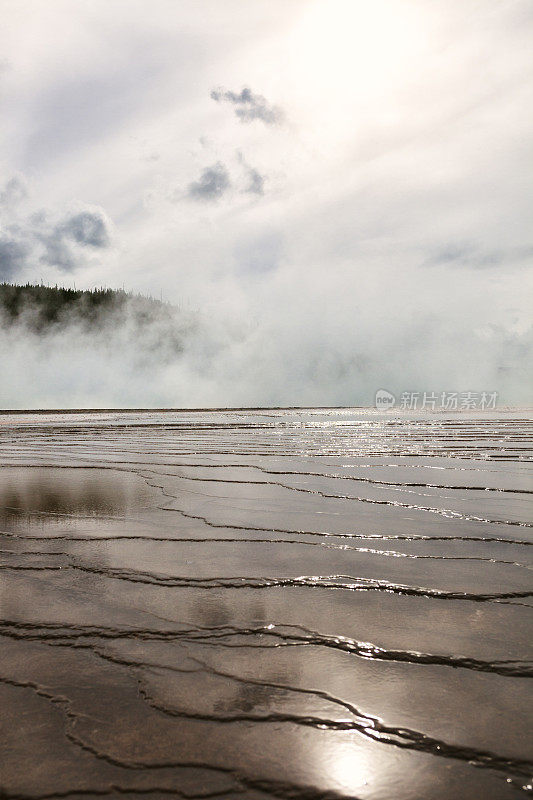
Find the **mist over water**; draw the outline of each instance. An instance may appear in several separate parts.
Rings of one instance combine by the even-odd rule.
[[[384,293],[379,315],[335,292],[321,309],[315,293],[302,288],[299,305],[292,303],[293,294],[278,293],[275,286],[268,291],[270,301],[262,309],[257,299],[247,304],[229,306],[222,298],[218,307],[190,311],[154,303],[140,320],[134,299],[126,301],[120,314],[101,314],[90,326],[75,312],[64,312],[59,322],[35,329],[36,310],[30,307],[15,321],[2,318],[0,325],[0,349],[2,360],[0,403],[4,408],[101,407],[191,407],[325,405],[373,405],[376,389],[385,388],[399,396],[402,391],[497,391],[501,405],[526,405],[532,398],[526,367],[533,354],[532,328],[486,323],[482,311],[461,309],[459,301],[453,315],[416,308],[413,296],[401,309]]]
[[[531,183],[528,169],[532,136],[532,14],[529,0],[496,3],[401,0],[267,0],[243,4],[242,0],[67,2],[32,4],[32,25],[13,3],[4,15],[0,85],[5,121],[0,160],[0,280],[83,287],[108,286],[161,297],[178,307],[174,323],[157,315],[139,330],[129,319],[104,322],[89,333],[75,322],[37,337],[19,324],[0,331],[0,405],[16,407],[122,406],[371,405],[379,388],[394,392],[497,391],[501,404],[525,405],[533,399]]]

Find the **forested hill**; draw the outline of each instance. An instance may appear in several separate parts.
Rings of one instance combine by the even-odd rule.
[[[122,290],[115,290],[104,288],[89,290],[80,290],[31,284],[21,285],[0,283],[0,323],[7,327],[19,322],[38,332],[51,328],[65,326],[73,323],[88,328],[98,327],[104,323],[112,322],[119,324],[127,318],[132,319],[136,325],[150,324],[156,319],[170,319],[174,309],[169,305],[149,297],[131,294]]]

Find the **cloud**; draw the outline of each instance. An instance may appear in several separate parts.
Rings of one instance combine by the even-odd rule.
[[[13,207],[27,198],[28,192],[26,182],[22,176],[15,175],[8,179],[0,191],[0,206],[9,207]]]
[[[110,237],[109,226],[104,214],[100,211],[93,212],[85,211],[74,215],[64,221],[58,228],[58,232],[64,237],[72,239],[81,245],[102,248],[108,247],[110,243]]]
[[[222,196],[230,193],[232,189],[245,194],[263,195],[266,177],[257,170],[249,165],[240,151],[237,151],[236,156],[237,163],[242,166],[238,171],[233,166],[229,166],[219,161],[203,169],[199,178],[188,185],[185,194],[187,198],[202,202],[210,202],[219,200]],[[183,192],[177,191],[170,194],[172,200],[177,201],[183,198]]]
[[[242,190],[243,193],[249,194],[264,195],[264,188],[266,177],[248,163],[241,151],[237,151],[236,156],[238,163],[242,165],[245,173],[246,184]]]
[[[61,236],[57,237],[54,231],[49,234],[40,236],[41,240],[44,247],[44,251],[39,258],[39,263],[49,266],[55,267],[64,272],[71,272],[75,270],[77,262],[75,255]]]
[[[84,249],[104,249],[110,246],[111,242],[110,226],[102,210],[87,211],[89,210],[66,216],[50,230],[36,231],[36,237],[44,246],[44,252],[40,258],[40,262],[67,272],[73,271],[83,264],[85,255]]]
[[[474,242],[451,242],[436,250],[432,256],[425,264],[430,265],[448,265],[452,267],[478,269],[497,269],[503,266],[509,268],[525,266],[530,263],[533,252],[533,246],[529,244],[520,247],[494,248],[489,249]]]
[[[0,281],[8,281],[23,269],[27,257],[31,249],[22,242],[12,238],[4,237],[0,239]]]
[[[250,167],[248,169],[248,184],[244,191],[247,193],[262,195],[264,194],[264,190],[265,176],[260,173],[257,169]]]
[[[267,125],[274,125],[281,124],[284,118],[283,112],[278,106],[269,105],[265,97],[261,95],[253,93],[250,88],[245,87],[238,93],[221,88],[212,90],[210,94],[211,98],[217,102],[226,102],[235,106],[235,115],[245,124],[257,119],[262,121]]]
[[[220,161],[210,166],[205,168],[202,172],[199,179],[189,184],[187,191],[187,196],[192,199],[200,201],[211,201],[218,200],[230,188],[231,184],[229,173],[225,166]]]
[[[242,240],[235,246],[234,257],[240,274],[257,275],[265,274],[279,268],[282,260],[284,244],[283,238],[276,229],[272,229],[259,232],[251,231],[243,235]]]
[[[112,243],[111,224],[102,208],[83,208],[60,215],[54,210],[20,208],[22,202],[30,199],[25,180],[22,176],[14,175],[6,181],[0,192],[0,208],[3,224],[3,234],[0,240],[0,280],[17,280],[22,272],[29,272],[37,265],[47,265],[64,272],[70,272],[87,265],[89,256],[96,251],[109,249]]]
[[[167,300],[202,310],[208,319],[186,354],[191,372],[168,371],[168,404],[371,403],[377,386],[393,391],[490,387],[518,403],[533,351],[523,327],[530,316],[531,183],[526,172],[533,122],[530,109],[532,17],[529,0],[495,4],[487,11],[475,0],[370,4],[356,27],[350,2],[332,20],[329,2],[250,3],[243,26],[225,24],[228,4],[209,0],[210,14],[202,3],[146,4],[117,0],[127,15],[111,14],[110,3],[72,4],[53,0],[35,5],[35,26],[13,11],[5,14],[6,53],[14,68],[0,82],[4,112],[0,159],[31,177],[34,210],[47,208],[47,219],[29,219],[25,203],[18,203],[19,224],[28,234],[1,227],[4,269],[27,278],[90,285],[100,281],[141,291],[162,290]],[[124,251],[91,246],[56,231],[57,226],[86,207],[58,208],[67,195],[101,205],[117,226]],[[114,362],[106,385],[104,362],[85,389],[89,398],[106,386],[102,402],[138,404],[158,395],[155,382],[117,373]],[[270,103],[279,103],[291,121],[282,128],[273,125]],[[59,405],[77,402],[67,387],[54,389],[53,376],[49,384]],[[222,161],[231,187],[203,172]],[[234,156],[238,147],[265,181],[262,185]],[[42,401],[28,381],[20,391],[21,403]],[[157,165],[138,158],[153,149],[162,156]],[[317,31],[328,57],[316,59]],[[264,78],[274,60],[284,68]]]

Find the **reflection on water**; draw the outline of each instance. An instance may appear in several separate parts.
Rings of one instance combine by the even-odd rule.
[[[334,797],[367,800],[510,800],[528,791],[531,769],[528,692],[533,665],[530,630],[532,560],[530,423],[527,419],[382,415],[356,410],[129,414],[6,417],[0,433],[0,459],[11,466],[0,469],[0,782],[7,797],[98,796],[115,792],[124,796],[225,796],[251,800]]]
[[[57,523],[54,519],[46,520],[46,515],[91,517],[124,516],[153,503],[153,492],[140,477],[130,472],[114,470],[34,467],[30,468],[8,467],[0,470],[0,525],[7,530],[20,524],[23,518],[25,524],[32,524],[32,517],[37,517],[33,522],[39,525]]]

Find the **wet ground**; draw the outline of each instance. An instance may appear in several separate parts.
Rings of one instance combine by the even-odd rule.
[[[188,797],[396,800],[498,800],[529,796],[532,772],[531,679],[533,675],[532,414],[500,412],[472,415],[412,414],[317,410],[307,411],[0,414],[0,795],[5,798]]]

